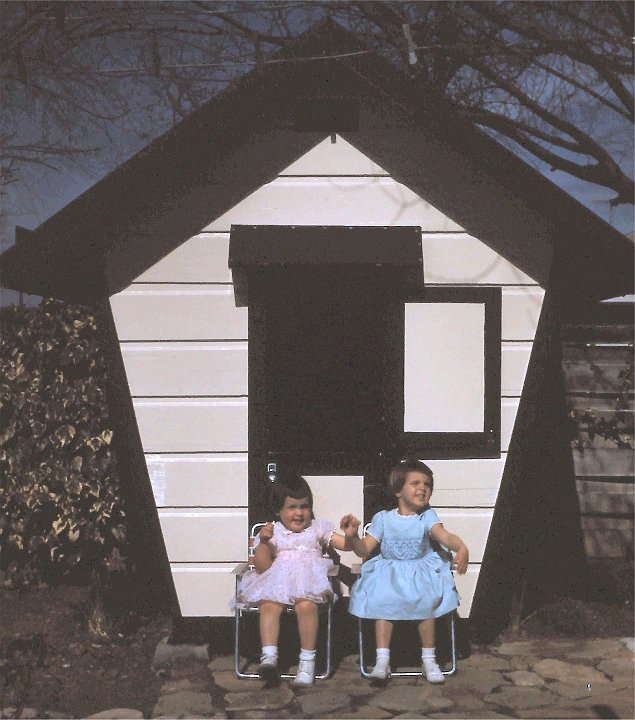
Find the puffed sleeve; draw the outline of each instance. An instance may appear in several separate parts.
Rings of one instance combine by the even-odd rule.
[[[314,524],[316,525],[318,540],[322,546],[327,546],[330,542],[332,536],[335,530],[335,525],[329,521],[325,520],[317,520]]]
[[[438,524],[442,521],[440,521],[436,512],[433,508],[430,508],[421,514],[422,523],[424,527],[426,534],[429,534],[430,530],[435,524]]]
[[[368,534],[374,538],[380,543],[382,539],[384,534],[384,519],[385,511],[380,511],[373,517],[368,530]]]

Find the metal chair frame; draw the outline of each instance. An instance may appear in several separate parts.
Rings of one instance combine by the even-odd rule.
[[[258,673],[243,672],[240,668],[240,658],[239,654],[240,640],[240,622],[243,614],[259,613],[259,608],[256,604],[243,608],[235,607],[234,665],[234,671],[237,677],[243,679],[260,679]],[[254,568],[253,560],[254,552],[254,541],[261,528],[267,523],[259,522],[252,526],[249,538],[249,559],[247,563],[242,563],[234,568],[233,572],[236,576],[235,585],[235,597],[237,597],[239,583],[244,574]],[[326,666],[323,673],[314,675],[316,680],[327,679],[332,673],[332,620],[333,602],[331,598],[326,605],[327,624],[326,629]],[[332,566],[327,573],[328,577],[337,577],[339,570],[337,566]],[[294,679],[297,675],[285,673],[281,673],[280,678]],[[289,614],[295,612],[291,606],[284,611]]]
[[[444,676],[449,676],[454,674],[457,668],[456,659],[456,640],[454,610],[446,615],[450,626],[451,652],[451,657],[452,663],[450,669],[441,671]],[[363,619],[358,617],[358,640],[360,669],[361,675],[365,678],[370,678],[370,672],[366,668],[366,664],[364,659],[363,626]],[[422,675],[422,670],[416,671],[391,671],[391,677],[418,677]],[[358,575],[361,574],[361,564],[355,564],[352,569],[353,573]],[[363,529],[363,538],[367,534],[370,523],[367,523]]]

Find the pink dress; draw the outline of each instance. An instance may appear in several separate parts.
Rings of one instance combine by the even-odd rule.
[[[334,594],[327,573],[332,564],[331,560],[322,556],[323,548],[328,545],[335,528],[329,521],[313,520],[312,525],[299,533],[287,529],[279,522],[274,523],[273,535],[270,544],[275,554],[273,564],[266,571],[259,573],[255,570],[248,571],[244,576],[238,588],[236,605],[241,608],[265,600],[275,601],[287,605],[293,605],[297,600],[308,599],[318,603],[326,603]],[[255,540],[255,548],[259,543],[259,536]]]

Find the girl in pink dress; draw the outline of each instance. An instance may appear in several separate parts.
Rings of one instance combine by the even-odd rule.
[[[327,602],[334,594],[327,573],[332,561],[323,557],[323,549],[330,547],[340,551],[349,549],[350,541],[347,537],[355,532],[351,524],[344,528],[346,536],[336,534],[334,525],[327,521],[313,519],[313,497],[308,483],[301,476],[289,476],[274,484],[272,501],[278,520],[263,527],[255,541],[254,559],[255,569],[246,574],[239,585],[236,601],[238,608],[258,603],[262,652],[259,674],[268,685],[278,684],[280,675],[277,664],[280,615],[287,606],[293,606],[297,617],[301,648],[297,675],[292,684],[298,686],[309,686],[315,681],[315,651],[318,626],[318,605]]]

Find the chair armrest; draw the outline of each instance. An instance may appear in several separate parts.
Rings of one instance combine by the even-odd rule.
[[[351,573],[357,575],[361,575],[361,567],[362,567],[361,563],[355,563],[351,565]]]
[[[327,576],[330,577],[338,577],[340,568],[339,565],[331,565],[328,570],[327,572]]]
[[[233,568],[232,570],[232,574],[239,575],[241,575],[245,573],[250,569],[248,563],[244,562],[245,563],[240,563]]]

